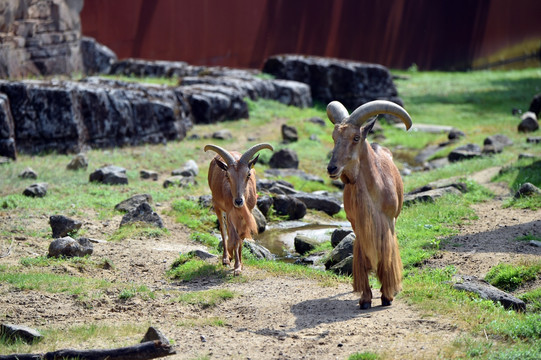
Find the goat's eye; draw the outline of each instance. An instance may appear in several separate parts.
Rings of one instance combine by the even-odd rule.
[[[249,172],[248,172],[246,177],[249,179],[251,177],[251,173]]]
[[[355,142],[359,142],[360,138],[359,134],[358,136],[357,134],[356,137],[355,135],[353,139],[354,141]]]

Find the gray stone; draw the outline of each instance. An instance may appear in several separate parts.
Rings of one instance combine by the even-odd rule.
[[[80,154],[75,155],[67,166],[68,171],[69,170],[75,170],[84,169],[86,170],[88,166],[88,160],[87,156],[83,153],[78,153]]]
[[[339,228],[333,231],[331,235],[331,245],[333,248],[337,246],[346,236],[353,233],[353,230],[349,229],[345,229]]]
[[[148,204],[152,203],[153,200],[151,195],[147,194],[137,194],[119,203],[115,206],[115,210],[124,212],[128,212],[133,210],[143,203],[148,203]]]
[[[257,200],[257,207],[266,218],[269,212],[269,211],[273,204],[273,198],[267,195],[262,195],[264,196],[259,196]]]
[[[213,139],[224,140],[229,140],[233,138],[233,134],[229,130],[225,129],[221,130],[220,130],[213,133],[212,136]]]
[[[287,149],[282,149],[274,152],[269,161],[269,166],[272,168],[292,168],[297,169],[299,164],[298,156],[294,150],[285,148]]]
[[[170,345],[169,341],[164,335],[161,331],[151,326],[148,329],[140,343],[142,343],[150,341],[158,341],[166,345]]]
[[[319,117],[312,117],[305,120],[305,121],[313,123],[324,127],[325,125],[326,127],[327,122],[323,119]]]
[[[301,255],[303,255],[315,249],[317,245],[317,241],[307,236],[299,234],[297,234],[294,239],[294,245],[295,251]]]
[[[163,187],[166,188],[173,186],[182,187],[186,187],[197,184],[195,177],[191,176],[185,176],[179,175],[177,176],[173,176],[166,179],[163,184]]]
[[[458,147],[449,153],[448,158],[449,162],[455,162],[473,158],[481,156],[481,149],[478,145],[474,144],[468,144],[463,146]]]
[[[462,193],[456,187],[452,186],[447,186],[449,187],[438,188],[430,190],[420,192],[412,194],[405,194],[403,203],[405,207],[414,203],[423,202],[435,202],[436,199],[441,197],[447,194],[461,195]]]
[[[526,141],[528,143],[538,144],[541,143],[541,137],[528,137]]]
[[[500,134],[496,134],[485,138],[482,153],[486,154],[490,154],[501,153],[505,147],[513,144],[512,140],[510,140],[507,136]]]
[[[298,135],[297,130],[295,127],[287,125],[288,124],[283,124],[281,128],[282,138],[284,143],[289,143],[298,141]]]
[[[154,181],[157,181],[158,179],[158,173],[154,171],[148,170],[140,170],[140,178],[143,179],[150,179]]]
[[[278,180],[258,179],[256,183],[258,191],[267,192],[267,193],[283,195],[289,195],[293,194],[297,192],[294,188],[292,184],[284,180]]]
[[[136,208],[130,211],[126,214],[123,217],[120,224],[120,227],[130,224],[141,222],[157,227],[162,228],[164,227],[163,222],[159,215],[155,212],[152,209],[148,203],[143,202]]]
[[[252,213],[256,222],[258,230],[258,233],[263,233],[266,229],[267,222],[265,217],[261,211],[259,210],[257,206],[252,210]]]
[[[541,93],[537,94],[533,97],[529,107],[529,111],[533,113],[539,118],[539,116],[541,112]]]
[[[27,166],[18,176],[19,178],[28,179],[37,179],[38,175],[37,174],[32,168],[28,167]]]
[[[206,195],[201,195],[198,199],[197,201],[200,206],[205,208],[209,208],[213,207],[212,200],[212,195],[208,195],[208,194]]]
[[[181,167],[183,168],[177,169],[172,171],[172,175],[175,176],[181,175],[182,176],[197,176],[199,173],[199,168],[197,164],[194,160],[189,160]]]
[[[529,241],[529,245],[537,247],[541,247],[541,241],[531,240]]]
[[[252,241],[244,241],[243,243],[243,247],[256,257],[256,259],[263,260],[272,260],[275,258],[272,254],[267,248]]]
[[[52,238],[61,238],[70,235],[72,235],[77,232],[81,228],[82,224],[80,221],[72,219],[62,215],[52,215],[49,219],[49,223],[51,227],[52,231]]]
[[[534,185],[528,182],[524,183],[523,183],[514,196],[515,198],[528,197],[541,194],[541,189],[538,188]]]
[[[47,193],[48,188],[48,184],[46,183],[37,183],[29,186],[23,191],[23,195],[30,197],[44,197]]]
[[[0,94],[0,156],[7,157],[11,159],[15,160],[17,153],[15,143],[15,131],[14,124],[9,102],[9,98],[4,94]]]
[[[337,274],[338,275],[352,275],[353,255],[350,255],[342,260],[336,264],[330,267],[329,270]]]
[[[277,195],[273,197],[273,206],[277,214],[283,216],[288,216],[288,220],[297,220],[303,218],[306,214],[307,207],[303,202],[297,199],[287,195]]]
[[[29,344],[39,341],[43,338],[43,335],[38,331],[32,328],[26,326],[6,323],[2,323],[4,324],[0,324],[0,336],[4,339],[14,342],[20,339]]]
[[[371,100],[384,99],[402,104],[388,69],[380,65],[313,56],[295,55],[276,55],[268,58],[263,67],[263,72],[271,74],[278,79],[292,80],[308,84],[311,90],[312,98],[326,104],[334,100],[338,100],[351,110]]]
[[[530,111],[524,113],[521,117],[521,121],[519,125],[518,126],[518,131],[521,132],[530,132],[537,131],[539,128],[539,123],[536,114]]]
[[[203,250],[196,249],[189,252],[188,251],[188,255],[192,255],[202,260],[216,259],[217,257],[217,255],[215,255]]]
[[[485,281],[479,279],[474,276],[456,275],[453,279],[454,283],[453,285],[455,289],[471,292],[478,294],[481,298],[490,300],[496,303],[500,303],[503,307],[507,309],[511,308],[517,311],[524,311],[526,307],[525,303],[521,300],[489,284]]]
[[[50,257],[83,257],[87,255],[91,255],[93,252],[93,246],[90,240],[86,238],[80,238],[76,240],[69,236],[65,236],[67,237],[57,238],[52,241],[49,246],[48,255]]]
[[[452,141],[455,141],[465,137],[465,133],[462,131],[455,128],[453,128],[449,131],[448,135],[448,139]]]
[[[99,182],[105,184],[113,185],[122,184],[128,184],[128,179],[126,175],[126,169],[114,165],[110,165],[96,170],[90,174],[89,179],[90,182]]]
[[[81,39],[81,54],[85,73],[89,75],[94,74],[107,74],[110,72],[112,64],[117,60],[116,54],[109,48],[104,45],[97,42],[94,38],[83,36]]]
[[[326,269],[329,269],[340,262],[353,254],[353,245],[355,241],[355,233],[350,233],[340,241],[340,242],[331,252],[328,256],[326,262],[325,260],[325,265]]]
[[[322,211],[331,216],[337,214],[341,209],[341,202],[340,202],[333,198],[328,196],[301,192],[296,193],[290,196],[301,201],[305,204],[307,208],[315,210]]]

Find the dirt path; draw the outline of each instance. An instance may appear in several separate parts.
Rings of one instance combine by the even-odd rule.
[[[211,359],[345,359],[354,352],[372,351],[397,359],[435,359],[461,335],[451,319],[424,314],[398,298],[391,307],[380,308],[379,291],[375,291],[374,307],[368,311],[359,311],[357,295],[352,293],[350,284],[323,284],[316,281],[283,276],[270,277],[253,268],[248,268],[242,279],[233,282],[213,279],[202,279],[188,283],[170,283],[163,275],[180,253],[201,247],[188,240],[188,230],[164,217],[170,236],[157,239],[133,239],[116,243],[107,242],[95,244],[94,257],[110,259],[114,267],[106,270],[59,266],[54,270],[60,274],[70,274],[146,286],[157,293],[154,299],[133,298],[126,300],[119,299],[118,292],[106,290],[97,298],[79,302],[73,295],[45,293],[34,291],[13,291],[8,283],[0,283],[0,309],[5,321],[40,328],[63,328],[90,323],[114,325],[140,323],[157,327],[173,342],[178,353],[168,359],[194,359],[206,356]],[[460,226],[460,235],[450,241],[436,259],[429,261],[428,266],[455,265],[460,273],[483,276],[490,267],[501,261],[514,262],[541,258],[541,249],[513,240],[518,236],[530,234],[541,236],[541,212],[501,208],[504,191],[494,200],[474,206],[479,219]],[[224,288],[233,291],[236,296],[214,307],[204,308],[172,301],[182,292]],[[34,239],[18,239],[9,257],[0,260],[4,263],[16,263],[20,257],[46,254],[48,242]],[[119,217],[105,222],[91,219],[85,223],[86,236],[98,238],[118,227]],[[77,348],[126,346],[141,339],[121,339],[102,344],[88,343],[70,345]],[[28,226],[46,227],[48,218],[27,219]],[[3,214],[0,218],[2,225],[9,224],[9,219]]]

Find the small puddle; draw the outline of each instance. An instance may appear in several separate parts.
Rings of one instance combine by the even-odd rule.
[[[269,225],[263,233],[257,235],[255,239],[259,244],[267,248],[271,253],[275,255],[277,260],[290,261],[294,261],[298,256],[294,247],[294,240],[297,235],[303,235],[315,240],[316,242],[321,243],[329,241],[333,231],[338,228],[347,228],[351,229],[350,223],[346,221],[321,224],[308,223],[300,221],[288,221],[275,224]]]

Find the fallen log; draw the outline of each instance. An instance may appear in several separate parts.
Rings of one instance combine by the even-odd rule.
[[[176,354],[176,352],[170,345],[158,340],[148,341],[131,346],[121,348],[109,349],[80,350],[68,349],[59,350],[42,354],[20,354],[4,355],[0,356],[0,360],[62,360],[66,359],[91,360],[145,360],[158,358]]]

